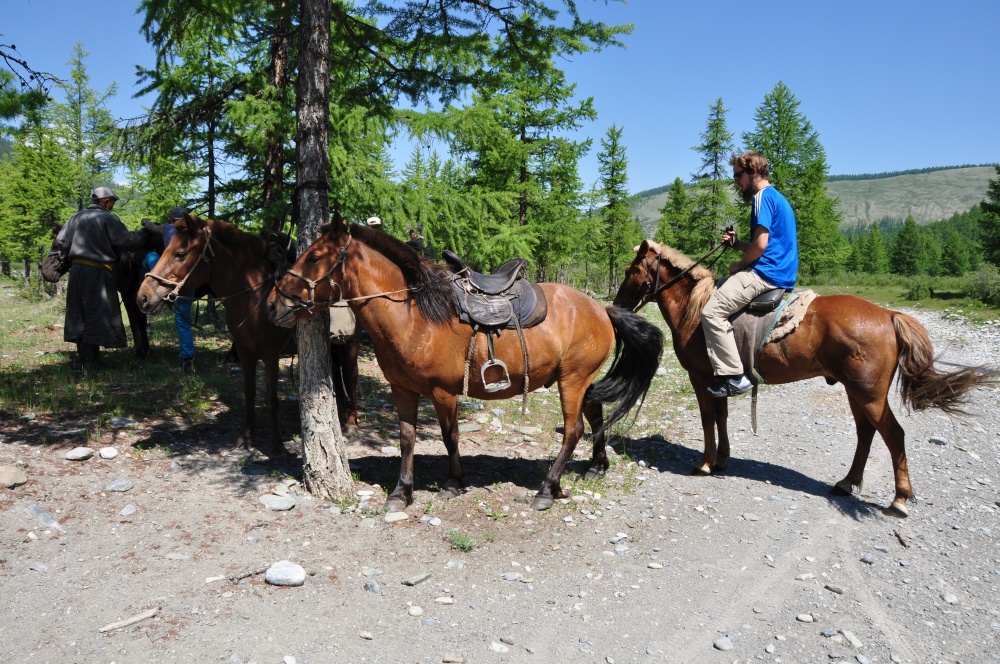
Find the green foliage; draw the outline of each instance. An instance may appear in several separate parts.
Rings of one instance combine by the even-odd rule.
[[[456,530],[450,529],[445,532],[445,538],[449,543],[453,549],[460,550],[464,552],[470,552],[475,546],[478,541],[466,534]]]
[[[678,239],[679,230],[689,218],[691,213],[691,201],[683,181],[678,176],[668,188],[668,197],[666,202],[660,210],[660,219],[653,239],[657,242],[679,248],[681,244]]]
[[[743,133],[743,141],[747,148],[765,154],[771,165],[771,183],[789,200],[796,215],[800,260],[800,272],[810,274],[833,272],[840,268],[847,259],[850,250],[839,230],[841,216],[835,211],[834,201],[828,198],[825,187],[828,171],[824,150],[812,125],[799,110],[800,103],[785,84],[779,81],[756,110],[754,131]]]
[[[643,241],[642,232],[637,219],[632,213],[631,200],[627,192],[627,158],[622,140],[622,129],[613,124],[601,141],[602,151],[598,154],[599,172],[598,195],[604,204],[600,211],[600,216],[603,222],[607,262],[609,272],[608,289],[609,296],[614,293],[618,286],[617,282],[624,268],[632,259],[634,247]]]
[[[740,207],[733,202],[733,188],[729,160],[735,149],[735,143],[726,123],[726,110],[720,97],[710,108],[705,130],[701,134],[702,142],[693,148],[699,155],[700,161],[699,171],[695,174],[690,205],[690,212],[686,219],[682,220],[677,229],[677,248],[688,255],[699,255],[716,245],[723,230],[734,222],[741,212]]]
[[[995,266],[1000,266],[1000,164],[996,168],[997,178],[989,182],[986,200],[981,203],[982,216],[980,220],[983,251],[985,259]]]
[[[903,227],[894,239],[890,253],[891,272],[909,276],[920,274],[927,264],[927,256],[925,244],[921,240],[921,234],[914,220],[911,216],[906,219]]]
[[[978,270],[966,276],[968,280],[964,290],[966,295],[991,306],[1000,307],[1000,270],[994,265],[990,263],[984,263]]]

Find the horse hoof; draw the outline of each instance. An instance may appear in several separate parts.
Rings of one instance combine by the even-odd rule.
[[[462,494],[462,489],[459,487],[446,485],[441,489],[439,490],[438,495],[441,499],[445,500],[449,500],[457,497]]]
[[[385,502],[384,506],[385,512],[404,512],[408,504],[405,500],[399,497],[390,496]]]
[[[830,489],[829,494],[837,496],[852,496],[855,492],[855,488],[861,489],[858,486],[853,484],[850,480],[844,479],[837,483]]]
[[[724,460],[718,461],[712,466],[712,473],[720,473],[725,472],[728,467],[728,459]]]
[[[583,480],[594,480],[604,476],[607,469],[599,466],[590,466],[585,472],[583,476]]]
[[[691,474],[694,476],[711,476],[711,468],[706,464],[702,464],[702,465],[693,469]]]
[[[905,505],[905,501],[898,500],[893,502],[890,506],[883,511],[884,515],[897,518],[906,518],[910,515],[908,509]]]
[[[546,496],[536,495],[530,506],[531,509],[538,511],[543,511],[549,509],[553,504],[553,498]]]

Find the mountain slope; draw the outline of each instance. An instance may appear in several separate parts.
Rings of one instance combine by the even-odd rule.
[[[985,198],[989,181],[997,177],[995,167],[967,167],[948,169],[924,173],[858,180],[838,180],[827,183],[829,194],[840,198],[839,209],[843,216],[842,228],[851,228],[860,223],[864,226],[887,217],[902,220],[911,214],[919,225],[947,218],[957,212],[965,212]],[[643,229],[650,235],[655,231],[660,215],[659,210],[666,202],[667,194],[663,192],[640,199],[636,207]]]

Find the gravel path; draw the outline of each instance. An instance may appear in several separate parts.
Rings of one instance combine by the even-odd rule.
[[[205,431],[187,456],[123,454],[114,459],[64,460],[70,446],[24,445],[25,422],[0,422],[0,465],[20,465],[30,481],[12,490],[0,489],[0,660],[14,662],[221,662],[238,663],[411,662],[821,662],[979,662],[1000,660],[998,515],[1000,390],[978,390],[966,418],[900,412],[916,498],[908,520],[895,520],[880,514],[893,495],[887,448],[875,441],[861,495],[835,499],[827,490],[845,474],[854,450],[854,426],[842,388],[818,379],[761,391],[758,436],[750,432],[749,398],[731,405],[732,460],[726,474],[703,479],[689,474],[701,455],[700,426],[690,393],[644,409],[630,443],[603,484],[573,486],[575,498],[544,513],[528,512],[521,494],[535,490],[551,458],[553,433],[513,452],[506,436],[467,435],[462,454],[473,487],[464,496],[442,505],[423,485],[406,521],[390,523],[378,511],[322,506],[257,464],[245,464]],[[912,312],[928,327],[944,362],[996,365],[1000,354],[1000,321],[979,327],[938,314]],[[350,455],[362,486],[394,481],[393,453],[376,428],[355,440]],[[418,478],[439,473],[444,461],[432,419],[426,421],[418,454]],[[304,585],[280,588],[265,582],[263,570],[284,559],[303,567]],[[259,503],[261,495],[286,493],[297,503],[292,511],[271,511]],[[658,386],[684,383],[671,354]],[[460,534],[476,540],[470,551],[459,550]],[[115,479],[129,479],[132,489],[111,491]],[[101,632],[101,628],[132,617],[137,622]]]

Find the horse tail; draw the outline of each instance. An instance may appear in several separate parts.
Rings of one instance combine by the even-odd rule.
[[[610,369],[604,377],[590,386],[585,395],[585,400],[590,402],[611,403],[617,404],[599,430],[592,433],[595,437],[603,433],[628,413],[638,402],[640,407],[658,367],[664,344],[663,334],[659,328],[640,315],[616,306],[610,306],[605,308],[615,331],[615,351]]]
[[[902,402],[909,408],[918,411],[933,407],[949,413],[964,413],[960,406],[965,400],[968,391],[975,387],[996,384],[998,372],[980,367],[967,367],[951,372],[942,372],[935,368],[932,344],[925,328],[914,317],[893,311],[892,318],[898,345],[899,388]]]

